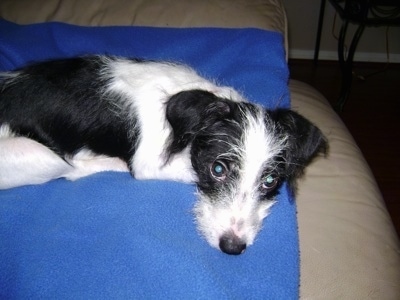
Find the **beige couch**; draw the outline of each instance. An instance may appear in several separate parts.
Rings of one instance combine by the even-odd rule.
[[[398,239],[371,171],[349,132],[323,96],[311,87],[298,81],[289,81],[292,100],[292,107],[318,125],[328,138],[330,145],[330,157],[316,160],[308,169],[303,179],[299,184],[299,193],[297,197],[301,263],[301,277],[300,296],[305,299],[400,299],[400,249]],[[0,17],[22,24],[56,20],[72,24],[96,26],[107,25],[134,25],[184,27],[254,27],[278,31],[285,35],[287,48],[287,21],[282,3],[278,0],[249,1],[241,0],[198,1],[194,0],[140,0],[132,1],[116,0],[100,1],[78,0],[3,0],[0,3]]]

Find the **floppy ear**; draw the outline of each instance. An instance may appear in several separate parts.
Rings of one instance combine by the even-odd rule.
[[[172,128],[172,132],[170,138],[170,143],[167,150],[168,155],[170,156],[183,150],[191,142],[192,142],[196,134],[200,130],[205,128],[217,121],[226,117],[232,113],[232,105],[230,101],[220,98],[209,92],[202,90],[189,90],[187,91],[183,91],[174,95],[168,100],[166,110],[166,117]]]
[[[302,174],[305,167],[310,163],[312,159],[320,153],[326,154],[328,149],[328,144],[326,138],[316,126],[299,114],[293,111],[285,109],[279,109],[271,113],[278,124],[283,138],[287,138],[287,143],[283,155],[285,160],[286,170],[290,191],[294,195],[296,188],[296,179]]]

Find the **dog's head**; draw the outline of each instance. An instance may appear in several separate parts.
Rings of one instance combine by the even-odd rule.
[[[217,97],[213,94],[202,90],[182,91],[171,97],[167,105],[167,117],[173,132],[167,153],[172,156],[190,146],[192,166],[197,176],[198,199],[194,211],[199,230],[211,246],[218,248],[227,254],[240,254],[253,242],[262,225],[262,220],[267,216],[282,183],[286,181],[292,194],[296,188],[296,178],[301,175],[304,168],[317,153],[326,150],[326,141],[319,129],[297,113],[286,109],[270,111],[251,103],[234,101]]]

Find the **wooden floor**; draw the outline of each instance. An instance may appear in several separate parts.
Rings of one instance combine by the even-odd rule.
[[[400,237],[400,64],[383,64],[359,63],[354,65],[354,70],[353,84],[349,100],[340,115],[362,151],[374,174],[398,233]],[[311,60],[289,60],[289,66],[291,73],[291,78],[300,80],[311,84],[327,98],[331,104],[335,103],[339,94],[341,79],[339,67],[337,62],[319,61],[316,67]]]

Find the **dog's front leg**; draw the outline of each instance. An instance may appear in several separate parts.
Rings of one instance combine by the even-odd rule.
[[[79,152],[70,159],[68,161],[73,168],[65,175],[65,178],[69,180],[76,180],[83,177],[96,173],[106,171],[129,172],[127,165],[124,161],[120,159],[115,157],[111,157],[100,155],[96,155],[89,151],[85,150],[82,150]]]
[[[179,182],[190,183],[196,183],[197,177],[193,169],[190,157],[190,148],[188,147],[181,152],[176,154],[167,161],[166,160],[164,154],[157,154],[149,155],[150,151],[144,151],[140,148],[135,155],[131,165],[133,174],[136,179],[141,180],[155,179],[164,180],[170,180]]]

